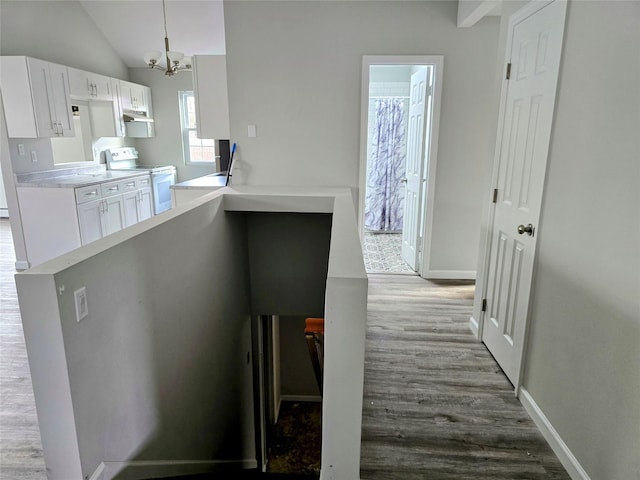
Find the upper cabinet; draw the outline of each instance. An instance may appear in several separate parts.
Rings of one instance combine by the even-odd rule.
[[[71,98],[81,100],[94,100],[113,101],[113,94],[111,84],[111,78],[106,76],[84,71],[70,67],[68,67],[68,71],[70,88],[70,94]]]
[[[75,136],[74,124],[71,103],[87,102],[90,115],[92,137],[122,137],[127,135],[123,115],[124,111],[143,112],[147,117],[152,118],[151,92],[149,87],[25,56],[2,56],[0,60],[0,79],[8,136],[12,138],[38,138]]]
[[[122,109],[143,112],[148,112],[150,103],[150,88],[130,82],[120,80],[120,96]]]
[[[8,136],[25,138],[75,136],[74,126],[70,101],[70,91],[67,67],[36,59],[22,56],[0,57],[0,82],[5,113]]]
[[[198,55],[193,57],[193,82],[196,112],[197,137],[201,138],[221,140],[230,138],[229,106],[227,84],[226,55]]]

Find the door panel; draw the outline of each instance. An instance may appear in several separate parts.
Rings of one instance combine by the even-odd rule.
[[[511,63],[511,79],[507,81],[507,87],[498,160],[498,170],[496,185],[498,191],[491,229],[486,299],[486,321],[483,326],[482,339],[512,383],[517,387],[520,374],[537,237],[536,229],[539,221],[561,51],[566,2],[554,1],[511,25],[511,47],[507,49],[507,61]],[[518,227],[532,226],[531,232],[519,231]]]
[[[426,124],[425,119],[429,114],[428,90],[431,83],[433,67],[427,66],[419,70],[411,76],[409,117],[407,141],[406,174],[406,186],[402,238],[402,257],[413,270],[417,270],[418,266],[420,233],[419,228],[421,215],[422,183],[425,165],[425,130]]]

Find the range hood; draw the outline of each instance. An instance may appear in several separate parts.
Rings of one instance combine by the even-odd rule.
[[[134,112],[128,111],[130,112],[123,112],[123,118],[124,122],[144,122],[149,123],[155,121],[151,118],[147,117],[144,112]]]

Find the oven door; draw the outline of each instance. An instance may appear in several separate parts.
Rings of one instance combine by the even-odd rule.
[[[173,207],[172,202],[171,189],[170,187],[176,183],[176,173],[175,172],[164,172],[152,173],[152,189],[154,201],[154,207],[156,215],[172,208]]]

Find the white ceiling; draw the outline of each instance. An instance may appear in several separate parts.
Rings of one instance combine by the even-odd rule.
[[[162,11],[162,0],[81,0],[80,3],[128,67],[137,68],[144,68],[145,64],[143,59],[145,51],[152,50],[164,51],[164,27]],[[223,4],[221,0],[166,0],[167,28],[171,50],[180,51],[186,55],[207,54],[226,54],[225,46]]]

